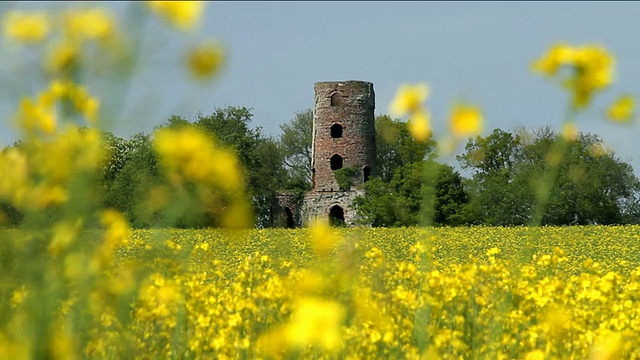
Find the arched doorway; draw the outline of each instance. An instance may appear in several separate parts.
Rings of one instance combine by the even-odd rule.
[[[368,166],[364,166],[363,171],[363,183],[369,181],[371,173],[371,168]]]
[[[345,226],[344,212],[343,208],[338,205],[335,205],[330,208],[329,215],[329,221],[332,226]]]
[[[286,220],[286,227],[289,228],[294,228],[293,214],[290,208],[289,207],[285,207],[284,210],[285,210]]]

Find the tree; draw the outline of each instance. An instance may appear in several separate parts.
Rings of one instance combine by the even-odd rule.
[[[466,186],[471,198],[465,210],[469,220],[494,225],[523,225],[532,222],[532,211],[536,203],[536,191],[544,186],[551,192],[550,201],[544,210],[542,225],[597,224],[612,224],[631,221],[630,213],[638,193],[638,181],[630,165],[620,161],[613,152],[602,151],[604,144],[601,138],[592,134],[578,134],[576,139],[567,143],[566,150],[558,163],[557,174],[551,184],[540,184],[550,159],[562,138],[549,127],[532,130],[520,129],[515,134],[497,129],[488,136],[469,140],[465,147],[466,153],[457,157],[463,168],[473,170],[472,178]]]
[[[392,179],[396,170],[408,164],[419,162],[426,159],[433,159],[436,155],[436,143],[431,139],[425,142],[416,141],[410,134],[406,123],[398,119],[393,120],[389,115],[382,115],[375,118],[376,146],[376,160],[377,176],[386,182],[390,182]]]
[[[160,213],[149,206],[150,190],[159,185],[163,184],[165,180],[158,166],[157,156],[152,147],[151,136],[143,133],[134,134],[129,140],[113,136],[110,132],[103,136],[109,155],[109,159],[106,163],[102,175],[103,206],[118,209],[125,215],[132,226],[136,228],[144,228],[162,225],[160,221]]]
[[[462,185],[462,177],[451,166],[438,163],[432,160],[419,161],[421,162],[409,163],[396,169],[391,181],[387,183],[377,177],[364,184],[365,196],[356,198],[355,203],[358,211],[371,226],[413,226],[425,224],[446,225],[458,225],[463,223],[462,212],[463,207],[467,200],[466,193]]]
[[[280,146],[282,150],[283,161],[289,177],[287,181],[286,188],[289,190],[305,191],[311,188],[312,156],[313,109],[308,109],[296,113],[294,118],[287,123],[281,124],[280,128],[282,132],[278,140]]]
[[[272,213],[274,208],[277,204],[277,193],[285,186],[286,174],[284,166],[284,154],[277,141],[271,138],[264,137],[260,128],[251,128],[250,124],[253,116],[250,109],[242,107],[228,107],[224,109],[215,108],[212,114],[208,116],[198,115],[195,124],[212,135],[214,140],[223,146],[233,150],[237,155],[244,170],[247,183],[247,195],[252,203],[257,227],[267,227],[271,225]]]

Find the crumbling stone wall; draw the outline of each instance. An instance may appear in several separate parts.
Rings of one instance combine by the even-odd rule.
[[[308,226],[313,219],[318,216],[328,217],[331,210],[334,206],[338,206],[343,210],[344,222],[346,226],[354,226],[360,224],[358,214],[353,206],[353,202],[356,197],[364,194],[364,190],[355,190],[351,191],[329,192],[308,192],[305,196],[301,211],[302,218],[301,221],[301,226]]]
[[[273,222],[273,226],[279,227],[296,228],[302,226],[301,221],[302,201],[297,195],[289,192],[284,192],[277,195],[278,204],[277,208],[273,210],[272,215],[274,217]]]

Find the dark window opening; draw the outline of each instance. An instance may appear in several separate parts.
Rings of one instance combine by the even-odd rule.
[[[340,206],[336,205],[332,207],[331,206],[329,213],[329,221],[332,226],[345,226],[344,211]]]
[[[285,207],[286,219],[286,227],[289,228],[294,228],[293,214],[290,208],[289,207]]]
[[[331,97],[331,105],[333,106],[337,106],[342,105],[343,101],[342,95],[339,93],[333,93]]]
[[[332,156],[330,160],[331,166],[331,170],[337,170],[342,168],[343,166],[343,159],[340,155],[336,154],[337,155]]]
[[[332,125],[330,130],[331,132],[331,137],[334,138],[342,138],[343,128],[340,124],[337,124],[337,123]]]
[[[371,170],[369,166],[364,166],[363,171],[363,182],[367,182],[370,178],[370,174]]]
[[[312,188],[315,188],[315,178],[316,172],[314,167],[312,170],[311,183],[312,181]]]

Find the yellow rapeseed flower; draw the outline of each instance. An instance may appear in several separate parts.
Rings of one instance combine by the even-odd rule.
[[[578,129],[575,123],[573,122],[566,122],[562,127],[562,135],[569,141],[574,141],[577,137],[578,133]]]
[[[475,106],[466,104],[456,104],[451,111],[450,120],[450,128],[454,137],[463,137],[474,136],[480,133],[483,129],[483,118],[479,108]]]
[[[409,120],[407,125],[410,133],[416,140],[422,142],[426,141],[430,138],[432,134],[431,127],[431,122],[429,113],[425,109],[421,109],[414,112]]]
[[[62,40],[51,44],[50,45],[43,62],[43,66],[46,71],[52,74],[55,74],[67,71],[77,63],[80,56],[80,49],[77,43],[66,40]]]
[[[312,246],[316,253],[322,256],[327,256],[330,252],[341,240],[341,236],[332,228],[327,220],[323,218],[316,218],[311,222],[309,229]]]
[[[335,301],[312,297],[306,297],[298,300],[294,306],[293,312],[291,320],[286,329],[286,336],[288,345],[299,348],[303,348],[309,345],[317,345],[328,351],[334,351],[340,348],[341,342],[341,326],[346,314],[345,310],[342,305]]]
[[[543,360],[545,359],[545,355],[543,351],[539,350],[535,350],[530,352],[526,355],[525,360]]]
[[[192,49],[187,55],[187,64],[190,71],[193,76],[199,79],[206,79],[215,75],[221,67],[224,60],[224,50],[220,44],[212,42],[208,42],[199,45]]]
[[[11,11],[4,15],[3,24],[3,32],[5,37],[24,43],[37,43],[43,40],[49,34],[50,28],[49,21],[47,15],[39,12],[31,13],[20,11]]]
[[[619,359],[621,355],[622,346],[622,342],[621,335],[615,332],[604,334],[597,338],[593,347],[590,358],[596,360],[606,360]]]
[[[113,34],[114,22],[112,15],[104,9],[91,9],[83,10],[75,9],[67,12],[64,18],[64,24],[67,37],[81,41],[85,40],[104,39]]]
[[[577,110],[585,107],[589,104],[594,93],[603,89],[610,85],[613,80],[615,60],[613,56],[605,49],[601,46],[597,45],[589,45],[577,47],[570,47],[563,44],[559,44],[554,46],[543,57],[535,61],[532,66],[533,71],[541,73],[549,77],[553,77],[557,75],[561,67],[566,66],[571,69],[570,74],[561,81],[562,85],[567,89],[572,96],[572,104]]]
[[[611,104],[607,111],[607,116],[611,121],[620,122],[629,122],[632,118],[634,114],[635,108],[635,100],[633,96],[629,95],[622,95]]]
[[[559,70],[563,66],[571,63],[573,59],[574,51],[573,49],[565,44],[560,43],[553,46],[550,49],[543,57],[533,62],[532,67],[533,71],[542,73],[547,76],[554,76]]]
[[[429,86],[425,83],[419,83],[414,85],[404,85],[399,88],[394,99],[391,104],[390,111],[393,116],[402,116],[413,113],[421,109],[423,103],[427,98],[429,94]]]
[[[217,148],[208,136],[195,128],[190,127],[178,130],[166,128],[155,133],[154,147],[158,152],[162,160],[170,171],[176,171],[192,181],[217,184],[228,190],[239,190],[243,186],[241,173],[237,159],[234,155],[222,149]]]
[[[203,13],[204,3],[199,1],[148,1],[147,3],[150,8],[172,24],[172,25],[181,30],[189,30],[198,26]]]

